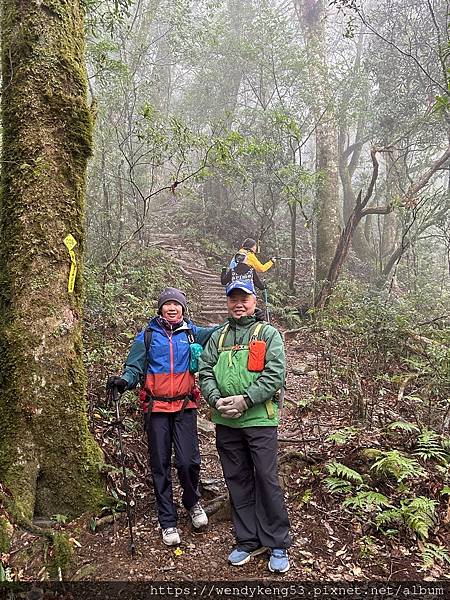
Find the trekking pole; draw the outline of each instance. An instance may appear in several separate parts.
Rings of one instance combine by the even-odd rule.
[[[290,257],[276,257],[274,258],[278,261],[294,261],[297,259]]]
[[[119,395],[116,385],[112,389],[112,399],[115,404],[116,414],[116,421],[118,432],[119,442],[120,458],[122,466],[123,486],[125,491],[126,505],[126,509],[130,539],[130,546],[131,556],[135,557],[135,548],[132,524],[132,509],[135,505],[134,499],[130,498],[128,476],[127,478],[122,439],[122,422],[120,418],[119,407]]]
[[[268,295],[267,288],[264,288],[263,292],[264,294],[265,309],[266,315],[266,320],[270,325],[270,315],[268,301]]]

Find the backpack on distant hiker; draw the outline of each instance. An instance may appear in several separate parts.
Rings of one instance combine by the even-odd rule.
[[[227,285],[236,281],[249,281],[257,288],[262,290],[266,288],[266,284],[261,280],[255,269],[245,262],[245,254],[241,253],[237,253],[233,258],[228,268],[224,267],[221,273],[221,285]]]

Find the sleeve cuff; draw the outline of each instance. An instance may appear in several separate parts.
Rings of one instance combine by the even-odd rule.
[[[220,396],[212,396],[214,397],[209,397],[207,401],[209,406],[210,406],[213,408],[215,408],[216,405],[218,400],[219,400]]]
[[[246,403],[248,408],[251,408],[253,405],[253,403],[251,399],[247,394],[243,394],[243,397]]]

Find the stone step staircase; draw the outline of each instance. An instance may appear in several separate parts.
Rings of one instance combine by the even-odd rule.
[[[188,276],[196,289],[202,291],[203,302],[197,307],[190,307],[189,314],[196,324],[207,325],[221,323],[227,318],[228,313],[224,288],[220,283],[220,272],[214,272],[208,268],[205,261],[200,258],[201,252],[195,251],[195,247],[183,241],[177,233],[164,231],[166,232],[154,232],[151,241],[151,245],[162,249],[168,253],[179,267],[183,274]]]

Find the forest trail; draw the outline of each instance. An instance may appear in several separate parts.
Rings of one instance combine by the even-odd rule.
[[[204,259],[199,257],[198,252],[187,247],[178,234],[174,232],[157,233],[152,236],[152,244],[165,251],[179,267],[182,273],[190,279],[194,288],[199,291],[204,299],[197,308],[189,308],[189,313],[194,322],[201,325],[215,324],[223,321],[227,316],[227,310],[225,290],[220,281],[220,273],[209,270]]]

